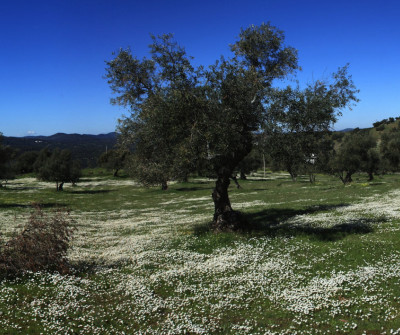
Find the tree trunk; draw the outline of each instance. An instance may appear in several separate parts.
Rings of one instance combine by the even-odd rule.
[[[228,189],[230,182],[229,173],[224,175],[219,175],[212,195],[215,207],[214,217],[213,224],[213,229],[220,232],[223,231],[236,231],[242,229],[244,224],[243,219],[241,213],[232,209],[229,198],[228,193]]]
[[[240,179],[242,180],[246,180],[247,178],[243,170],[241,170],[240,173]]]
[[[238,189],[241,188],[240,184],[238,183],[236,175],[232,176],[231,177],[231,178],[235,183]]]
[[[310,181],[311,183],[315,183],[315,174],[311,173],[310,172],[309,178],[310,176]]]
[[[166,181],[163,181],[161,185],[161,189],[164,191],[168,189],[168,185]]]
[[[115,169],[114,174],[113,172],[113,177],[117,177],[118,175],[119,169]]]
[[[58,185],[57,190],[59,191],[63,191],[63,188],[64,182],[62,182]]]
[[[368,180],[368,181],[372,181],[374,179],[373,174],[372,172],[368,172],[369,179]]]
[[[347,172],[345,177],[343,177],[343,174],[338,175],[343,183],[344,184],[348,184],[352,182],[352,174],[354,173],[350,172]]]
[[[264,179],[266,178],[266,167],[265,156],[263,153],[262,157],[263,155],[263,165]]]

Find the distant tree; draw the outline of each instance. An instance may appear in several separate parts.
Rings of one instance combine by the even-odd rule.
[[[72,160],[72,156],[70,151],[66,149],[61,151],[60,149],[55,149],[51,154],[45,149],[39,153],[38,161],[35,164],[38,179],[46,181],[55,182],[57,191],[62,191],[64,183],[68,182],[75,183],[79,180],[81,174],[79,162]]]
[[[3,136],[1,132],[0,134],[0,187],[3,187],[3,183],[7,184],[8,180],[13,179],[15,176],[15,168],[13,165],[13,159],[15,155],[15,151],[11,147],[2,145],[2,138]]]
[[[34,171],[34,164],[39,156],[39,152],[37,151],[28,151],[21,153],[16,159],[16,169],[17,173],[23,174],[30,173]]]
[[[240,162],[235,170],[236,173],[236,171],[240,174],[240,179],[243,180],[247,179],[247,175],[254,171],[257,171],[262,165],[262,154],[258,149],[257,147],[254,147],[252,151]]]
[[[379,160],[377,158],[376,151],[376,141],[370,134],[362,132],[353,132],[346,135],[343,140],[341,145],[338,150],[335,157],[332,161],[332,169],[339,177],[344,184],[351,183],[353,174],[359,171],[367,172],[371,180],[373,177],[372,173],[376,172]]]
[[[382,164],[385,168],[387,170],[394,172],[399,170],[400,164],[400,129],[394,129],[390,131],[382,134],[379,148],[382,160]]]
[[[275,90],[272,102],[269,107],[265,125],[266,132],[269,136],[268,151],[275,164],[282,167],[289,172],[293,180],[296,180],[297,176],[302,169],[307,169],[311,172],[309,180],[314,181],[314,171],[318,161],[325,155],[328,143],[326,135],[330,133],[330,129],[340,115],[343,108],[349,107],[351,103],[358,101],[355,95],[357,91],[347,73],[347,65],[332,75],[333,79],[332,83],[317,81],[313,84],[309,84],[305,89],[286,87],[288,88]]]
[[[373,147],[367,150],[367,158],[363,162],[361,169],[367,173],[369,177],[369,181],[372,181],[374,178],[374,174],[377,174],[381,168],[381,160],[378,149],[375,147]]]
[[[113,171],[113,176],[116,177],[118,176],[118,172],[123,168],[126,162],[126,159],[129,154],[129,150],[125,150],[113,149],[114,150],[109,150],[101,155],[98,160],[98,165],[107,169]]]

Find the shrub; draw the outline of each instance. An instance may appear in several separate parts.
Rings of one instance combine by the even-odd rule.
[[[12,277],[28,271],[34,272],[43,270],[56,271],[64,274],[69,272],[69,268],[66,256],[74,229],[72,225],[73,221],[69,216],[68,212],[60,210],[55,211],[52,215],[48,215],[43,212],[40,207],[36,207],[35,211],[31,213],[28,222],[21,232],[12,237],[7,243],[0,241],[0,276]]]
[[[383,131],[385,129],[385,125],[383,124],[380,125],[376,127],[376,131]]]

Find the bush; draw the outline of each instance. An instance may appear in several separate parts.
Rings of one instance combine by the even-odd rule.
[[[376,131],[383,131],[385,129],[385,125],[383,124],[380,125],[376,127]]]
[[[74,229],[72,225],[73,221],[69,216],[68,212],[59,210],[54,212],[51,216],[46,214],[38,207],[32,212],[27,224],[21,232],[13,237],[6,243],[0,240],[0,276],[11,277],[16,276],[28,271],[33,272],[45,270],[50,271],[56,271],[64,274],[69,272],[69,267],[66,256]]]

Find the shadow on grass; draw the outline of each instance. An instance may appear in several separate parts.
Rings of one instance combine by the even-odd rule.
[[[182,187],[174,189],[177,191],[185,191],[183,192],[190,191],[197,191],[210,189],[210,187]]]
[[[383,221],[381,219],[365,218],[351,219],[346,222],[329,227],[321,227],[305,223],[287,223],[286,221],[291,218],[300,215],[304,215],[331,210],[348,206],[348,204],[338,204],[336,205],[326,205],[312,206],[305,209],[279,208],[270,208],[253,213],[243,213],[244,218],[247,222],[247,229],[241,233],[259,236],[279,237],[282,236],[293,236],[306,235],[321,241],[334,241],[342,239],[348,235],[357,234],[366,234],[373,231],[373,224]],[[201,235],[210,231],[211,224],[207,224],[196,226],[194,234]]]
[[[66,192],[72,194],[102,194],[111,192],[111,190],[87,190],[71,191],[70,190]]]
[[[0,209],[20,208],[34,208],[39,207],[43,209],[48,208],[63,208],[67,207],[67,204],[63,203],[40,203],[24,204],[11,203],[7,204],[0,204]]]

